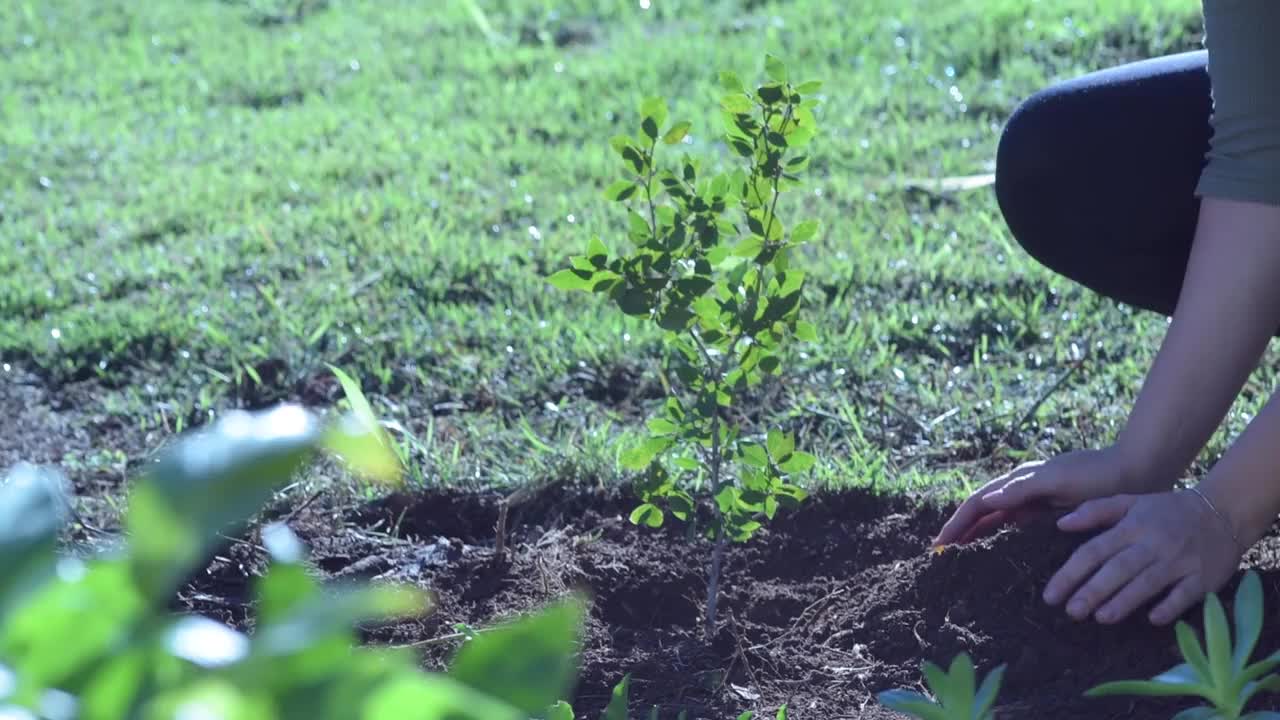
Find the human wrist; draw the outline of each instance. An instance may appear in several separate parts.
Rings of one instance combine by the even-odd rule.
[[[1125,492],[1136,493],[1150,493],[1170,490],[1173,486],[1179,471],[1170,468],[1168,462],[1162,463],[1160,453],[1134,442],[1127,442],[1122,437],[1106,449],[1122,478],[1121,483]]]
[[[1221,464],[1193,488],[1218,515],[1234,535],[1242,553],[1266,535],[1280,510],[1274,493],[1264,494],[1260,491],[1268,488],[1268,484],[1258,482]]]

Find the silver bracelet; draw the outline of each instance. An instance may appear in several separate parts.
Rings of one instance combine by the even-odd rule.
[[[1248,550],[1242,546],[1242,544],[1232,525],[1227,519],[1204,494],[1197,486],[1192,486],[1187,488],[1200,497],[1211,510],[1223,523],[1227,528],[1230,533],[1235,544],[1242,554]]]

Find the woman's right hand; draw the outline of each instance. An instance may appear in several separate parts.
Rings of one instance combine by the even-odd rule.
[[[1044,461],[1028,462],[987,483],[972,494],[958,507],[933,541],[933,545],[963,544],[987,534],[1008,523],[1020,523],[1045,512],[1073,508],[1086,500],[1120,494],[1153,492],[1172,488],[1172,479],[1167,483],[1155,481],[1126,458],[1117,445],[1104,448],[1072,451]]]

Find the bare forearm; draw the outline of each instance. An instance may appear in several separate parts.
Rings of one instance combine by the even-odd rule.
[[[1155,489],[1168,488],[1191,463],[1217,427],[1280,324],[1280,207],[1207,198],[1203,199],[1198,227],[1179,302],[1165,339],[1117,445]]]
[[[1200,484],[1200,488],[1227,519],[1243,545],[1250,546],[1265,534],[1280,511],[1280,442],[1280,395],[1275,395]]]

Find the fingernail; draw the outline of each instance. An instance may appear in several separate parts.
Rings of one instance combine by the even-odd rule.
[[[1069,614],[1077,618],[1083,614],[1085,610],[1085,602],[1077,599],[1070,602],[1067,609]]]

